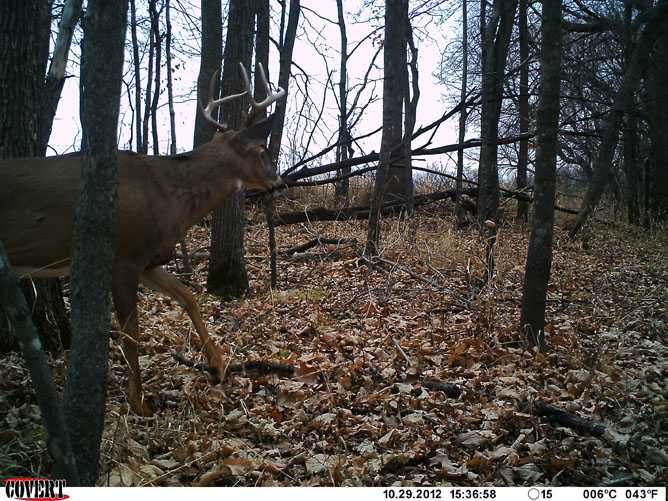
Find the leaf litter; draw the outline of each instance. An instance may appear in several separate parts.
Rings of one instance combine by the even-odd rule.
[[[179,364],[171,355],[179,350],[196,362],[203,362],[189,319],[176,302],[142,289],[140,296],[142,340],[140,360],[145,391],[159,410],[151,419],[132,415],[125,399],[127,372],[117,338],[111,341],[107,418],[103,440],[99,485],[299,486],[448,485],[665,485],[668,478],[667,333],[668,265],[665,234],[649,237],[631,229],[592,228],[588,251],[557,228],[548,303],[545,353],[530,352],[517,331],[527,236],[524,230],[504,225],[500,230],[494,278],[478,291],[484,272],[485,247],[474,230],[455,230],[453,219],[436,210],[418,217],[414,241],[410,222],[388,219],[383,222],[382,265],[372,266],[359,256],[367,225],[362,221],[308,224],[276,228],[279,250],[290,249],[319,236],[345,239],[345,243],[316,245],[303,252],[279,254],[278,288],[270,291],[265,226],[248,226],[246,250],[251,292],[244,298],[224,303],[204,292],[207,259],[195,256],[195,273],[185,281],[193,288],[211,334],[236,362],[263,361],[296,366],[296,376],[234,374],[215,386],[205,371]],[[26,368],[17,353],[3,355],[0,400],[0,471],[36,475],[50,468],[39,413]],[[527,403],[539,400],[604,425],[605,433],[596,437],[534,414]],[[208,232],[198,226],[189,235],[190,248],[207,248]],[[50,358],[57,383],[62,387],[66,371],[64,357]]]

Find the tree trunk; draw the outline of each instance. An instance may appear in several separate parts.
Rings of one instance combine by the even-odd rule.
[[[174,107],[174,102],[172,78],[172,58],[171,53],[172,33],[172,29],[170,11],[170,0],[166,0],[165,10],[166,14],[166,47],[167,83],[168,99],[168,103],[170,123],[170,140],[169,151],[170,155],[175,155],[177,151],[176,138],[175,112]]]
[[[636,104],[634,94],[627,94],[624,99],[623,157],[623,166],[625,178],[625,187],[624,196],[627,208],[628,224],[639,225],[638,183],[639,171],[637,164],[637,120],[635,108]],[[625,7],[624,57],[625,66],[629,64],[633,50],[632,9],[630,3],[626,2]]]
[[[154,62],[155,53],[154,52],[155,46],[153,42],[153,21],[150,25],[148,49],[149,47],[148,58],[148,70],[145,94],[144,111],[144,115],[142,125],[142,150],[139,152],[146,154],[148,151],[148,142],[149,122],[151,114],[152,94]],[[156,0],[148,0],[150,14],[155,9]]]
[[[386,195],[401,195],[402,180],[395,174],[399,169],[391,170],[391,158],[393,150],[402,143],[402,111],[403,105],[402,78],[405,71],[406,51],[406,41],[403,14],[407,0],[387,0],[385,6],[384,61],[383,102],[383,128],[381,140],[379,166],[376,173],[374,189],[369,216],[365,254],[369,256],[377,255],[379,251],[380,231],[380,211],[385,201]]]
[[[542,0],[542,28],[540,99],[537,117],[537,145],[532,228],[529,243],[525,272],[520,325],[528,337],[529,344],[542,347],[544,336],[545,308],[551,265],[554,216],[554,205],[556,189],[556,161],[558,141],[561,53],[561,0]]]
[[[278,85],[288,92],[289,87],[293,52],[296,35],[301,9],[300,0],[290,0],[288,19],[285,33],[281,32],[281,39],[282,41],[280,53]],[[274,113],[274,122],[269,144],[269,151],[273,162],[278,167],[278,162],[285,120],[287,101],[284,99],[277,101]]]
[[[65,76],[70,47],[75,27],[81,15],[83,0],[67,0],[64,6],[53,54],[42,93],[42,109],[40,119],[40,156],[46,155],[46,151],[58,105],[66,77]]]
[[[245,293],[249,287],[244,255],[244,223],[243,204],[245,197],[244,191],[240,190],[224,202],[222,206],[214,211],[211,238],[211,252],[208,272],[207,287],[210,292],[222,298],[229,299],[239,297]],[[248,70],[250,66],[253,41],[253,27],[254,13],[253,4],[245,0],[231,0],[229,8],[227,33],[223,63],[222,95],[238,93],[244,86],[239,67],[239,63],[243,64]],[[238,129],[243,125],[245,113],[249,104],[246,97],[225,103],[222,107],[225,122],[231,129]]]
[[[135,87],[135,111],[136,147],[136,151],[140,152],[144,151],[144,137],[142,133],[141,91],[141,75],[138,43],[137,36],[137,32],[136,9],[135,0],[130,0],[130,12],[131,20],[130,24],[132,44]]]
[[[519,0],[519,24],[520,72],[519,110],[520,130],[520,134],[528,132],[529,126],[529,87],[528,83],[529,69],[529,36],[527,22],[527,0]],[[518,191],[524,191],[527,185],[528,151],[528,139],[520,141],[519,147],[516,186]],[[524,223],[528,222],[528,203],[524,201],[518,201],[517,206],[517,220]]]
[[[348,91],[347,78],[348,45],[347,33],[343,8],[343,0],[337,0],[337,16],[340,38],[340,57],[339,80],[338,91],[339,89],[339,118],[338,145],[336,151],[336,160],[339,161],[347,160],[350,146],[349,144],[350,136],[348,130],[348,116],[347,103]],[[342,207],[347,207],[349,203],[349,177],[338,181],[335,185],[335,195],[338,205]],[[337,176],[345,176],[351,172],[351,167],[345,167],[337,171]]]
[[[210,97],[215,99],[219,95],[220,87],[220,79],[216,80],[212,90],[213,96],[209,96],[209,83],[214,73],[220,69],[223,58],[222,39],[222,9],[220,0],[202,0],[201,7],[201,20],[202,24],[201,33],[202,42],[200,68],[197,83],[197,93],[196,116],[193,143],[195,148],[211,140],[216,129],[212,124],[205,119],[202,113],[202,108]]]
[[[0,2],[0,95],[5,96],[0,102],[0,158],[39,156],[49,140],[41,135],[46,133],[49,111],[40,109],[39,103],[44,96],[43,82],[47,64],[50,34],[51,2],[44,2],[38,5],[11,2]],[[69,346],[70,330],[59,280],[22,280],[22,287],[33,315],[33,320],[44,344],[49,350],[56,351]],[[17,348],[15,339],[7,334],[5,319],[0,319],[0,352]],[[55,55],[63,55],[61,47]]]
[[[414,206],[414,190],[412,174],[412,138],[416,121],[418,100],[420,96],[418,62],[418,50],[414,42],[412,26],[408,11],[409,5],[406,1],[403,7],[402,18],[405,38],[411,54],[410,63],[407,59],[406,49],[403,51],[404,65],[402,84],[404,107],[404,128],[402,141],[403,151],[403,167],[404,173],[403,177],[404,189],[408,214],[412,215]],[[413,218],[412,227],[412,238],[414,239],[417,228],[417,220]],[[410,68],[410,79],[409,76],[409,66]]]
[[[658,42],[654,55],[656,71],[653,88],[653,96],[655,101],[652,114],[653,118],[652,151],[653,158],[651,176],[651,209],[652,217],[658,221],[668,221],[668,33],[665,33]]]
[[[462,5],[462,71],[460,97],[461,104],[466,100],[468,80],[468,0],[463,0]],[[461,201],[461,197],[463,185],[464,149],[460,147],[457,152],[457,160],[456,189],[457,193],[455,211],[458,226],[463,226],[466,222],[466,212],[462,206]],[[466,123],[468,111],[465,105],[462,105],[460,112],[458,130],[458,142],[460,145],[464,143],[466,131]]]
[[[154,46],[155,61],[155,75],[153,95],[151,101],[151,118],[152,140],[152,150],[154,155],[159,155],[159,142],[157,120],[157,110],[160,96],[161,76],[162,37],[160,33],[160,13],[156,8],[156,2],[152,1],[149,4],[149,11],[150,17],[152,38],[151,42]]]
[[[82,485],[96,485],[100,444],[104,424],[109,340],[111,326],[110,309],[111,272],[116,233],[118,196],[117,132],[128,0],[89,0],[84,22],[84,35],[82,51],[81,82],[82,103],[81,122],[85,132],[79,200],[76,209],[72,245],[72,273],[71,280],[72,298],[73,348],[70,353],[65,398],[66,417]]]
[[[57,478],[64,476],[69,484],[78,483],[75,461],[71,448],[70,441],[61,401],[54,384],[50,368],[35,327],[31,320],[31,311],[23,295],[17,279],[8,260],[4,247],[0,241],[0,310],[7,319],[20,344],[26,365],[30,371],[32,383],[46,430],[47,447],[54,461],[53,476]]]
[[[486,20],[483,41],[485,55],[482,70],[481,143],[478,181],[480,186],[478,198],[478,215],[481,226],[487,220],[496,221],[498,216],[499,188],[497,160],[499,119],[503,98],[503,82],[509,46],[517,4],[517,0],[494,0],[492,16]]]

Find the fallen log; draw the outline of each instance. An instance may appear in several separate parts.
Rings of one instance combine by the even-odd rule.
[[[337,221],[358,219],[363,220],[368,219],[369,209],[368,205],[337,209],[317,208],[280,214],[275,217],[274,225],[278,226],[315,221]],[[424,195],[418,195],[414,197],[414,207],[425,205],[439,200],[452,199],[456,196],[456,190],[448,190]],[[385,204],[380,212],[384,215],[397,214],[406,208],[406,204],[402,201],[393,201]],[[468,188],[463,191],[463,193],[474,197],[477,193],[477,188]]]
[[[563,426],[573,429],[579,433],[586,433],[600,437],[606,432],[606,425],[602,423],[587,419],[574,414],[541,400],[537,400],[529,404],[529,408],[532,413],[537,416],[545,417],[549,420]]]
[[[355,245],[358,243],[356,239],[352,238],[337,238],[319,237],[308,241],[308,242],[294,246],[282,251],[283,254],[290,255],[298,253],[302,253],[309,249],[318,245],[326,244],[339,246],[344,244]]]
[[[278,226],[318,221],[368,220],[369,206],[357,206],[338,209],[319,208],[307,209],[301,211],[289,212],[276,215],[274,225]],[[456,198],[456,190],[447,190],[424,195],[416,195],[414,201],[414,207],[423,206],[437,201]],[[407,208],[405,203],[398,201],[385,203],[381,211],[382,215],[390,215],[397,214]],[[504,197],[527,201],[531,203],[534,199],[524,193],[501,189]],[[555,211],[576,215],[578,214],[578,210],[555,206]],[[462,194],[477,198],[477,187],[464,189]],[[598,220],[596,221],[606,224],[613,224],[609,222]]]

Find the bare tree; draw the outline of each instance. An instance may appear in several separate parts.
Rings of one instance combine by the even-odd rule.
[[[347,71],[348,55],[348,43],[346,26],[343,5],[343,0],[337,0],[337,18],[340,36],[340,55],[338,95],[339,116],[338,145],[336,151],[336,161],[346,161],[352,154],[351,149],[350,134],[348,126],[348,87],[347,83],[348,77]],[[348,205],[349,197],[349,179],[347,177],[336,183],[335,195],[339,204],[344,207]],[[338,176],[345,176],[351,172],[351,167],[345,167],[338,172]]]
[[[141,104],[141,72],[137,31],[136,5],[134,0],[130,0],[130,27],[132,43],[134,76],[135,84],[134,108],[136,135],[136,150],[139,152],[146,151],[145,141],[145,137],[143,136]]]
[[[207,287],[209,291],[223,298],[233,298],[242,296],[249,287],[244,255],[244,218],[243,211],[244,191],[240,190],[224,202],[221,207],[215,210],[213,216],[211,238],[211,251],[207,281]],[[224,95],[231,95],[244,86],[238,69],[240,63],[246,68],[250,67],[253,43],[254,5],[246,0],[231,0],[229,5],[228,24],[223,63],[222,91]],[[227,126],[239,129],[244,121],[244,115],[248,105],[248,97],[225,103],[222,107]]]
[[[482,71],[481,144],[478,180],[479,184],[478,205],[478,216],[481,224],[487,220],[496,221],[499,201],[499,185],[497,160],[499,119],[503,97],[503,82],[509,46],[517,4],[517,0],[494,0],[491,15],[486,19],[482,13],[481,23],[485,25],[482,31]]]
[[[520,63],[519,104],[518,109],[519,113],[520,133],[526,133],[529,129],[529,85],[528,81],[529,75],[529,35],[527,23],[527,6],[528,0],[519,0],[519,51]],[[516,186],[518,191],[525,191],[527,184],[527,172],[529,156],[528,153],[528,138],[520,141],[519,146],[516,181]],[[523,222],[528,222],[528,202],[519,199],[517,207],[517,220]]]
[[[104,424],[111,307],[110,297],[113,255],[115,246],[118,172],[117,147],[117,129],[123,62],[128,0],[89,0],[84,22],[84,33],[81,75],[82,109],[81,120],[85,133],[80,190],[73,231],[71,293],[72,306],[73,346],[69,356],[68,378],[65,390],[65,407],[72,445],[82,485],[96,485],[100,444]]]
[[[385,7],[384,66],[383,101],[383,128],[381,142],[379,166],[377,170],[369,218],[365,254],[372,256],[377,255],[380,236],[380,211],[386,197],[391,195],[405,200],[409,194],[404,191],[407,185],[405,181],[407,174],[411,172],[409,168],[397,167],[392,168],[394,150],[402,144],[402,111],[404,100],[403,84],[406,67],[406,31],[404,23],[407,9],[407,0],[387,0]],[[412,182],[410,186],[412,193]]]
[[[468,76],[468,54],[469,50],[468,41],[468,0],[462,0],[462,70],[460,96],[460,102],[465,102],[467,94]],[[463,185],[462,181],[463,177],[464,161],[464,149],[460,148],[457,152],[457,162],[456,185],[457,194],[456,199],[456,215],[459,226],[465,223],[465,212],[462,206],[461,196]],[[462,106],[460,111],[458,133],[458,142],[463,145],[466,131],[467,110],[466,106]]]
[[[220,69],[223,58],[222,33],[222,13],[221,2],[217,0],[202,0],[201,9],[201,49],[200,68],[197,83],[197,93],[196,116],[193,142],[194,148],[210,140],[216,129],[204,116],[202,112],[202,103],[206,102],[207,96],[218,96],[220,89],[220,80],[213,80],[213,88],[209,89],[209,84],[213,75]]]
[[[554,217],[554,205],[556,189],[556,164],[558,143],[560,83],[562,30],[561,29],[561,0],[542,0],[542,33],[540,99],[537,116],[537,141],[536,170],[534,182],[534,198],[532,227],[525,270],[521,315],[521,330],[526,333],[530,345],[543,346],[546,299],[552,259],[552,248]]]

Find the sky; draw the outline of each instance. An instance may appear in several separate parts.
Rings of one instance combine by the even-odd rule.
[[[337,26],[322,19],[337,20],[336,2],[332,0],[302,0],[303,11],[293,56],[295,65],[309,75],[309,97],[315,107],[311,114],[317,117],[323,101],[323,92],[328,70],[332,72],[331,81],[335,87],[338,82],[339,54],[339,31]],[[457,94],[457,89],[448,88],[437,79],[441,50],[456,37],[457,18],[440,23],[424,15],[416,21],[415,32],[419,51],[420,91],[416,129],[440,117],[450,106],[444,98],[445,94]],[[49,154],[59,154],[78,149],[80,138],[79,110],[78,47],[74,47],[73,55],[68,65],[68,75],[54,124]],[[194,91],[199,70],[199,58],[180,55],[176,52],[175,64],[180,63],[173,74],[176,102],[177,150],[184,151],[191,150],[196,103]],[[284,168],[306,153],[300,148],[290,148],[291,144],[304,145],[312,131],[312,123],[298,118],[304,98],[296,80],[292,80],[288,94],[288,108],[281,163]],[[372,13],[370,9],[360,9],[362,0],[345,0],[345,6],[349,51],[375,27],[374,22],[367,22]],[[325,147],[329,141],[335,140],[338,112],[336,100],[330,89],[326,96],[320,127],[308,144],[309,155]],[[355,51],[348,63],[349,86],[354,86],[361,81],[382,37],[382,28],[377,34],[375,44],[367,40]],[[178,12],[179,0],[172,0],[174,6],[172,12],[174,37],[197,49],[199,42],[185,26],[189,23],[200,21],[198,9],[185,5],[189,19]],[[369,106],[353,132],[354,136],[367,133],[380,126],[382,114],[382,99]],[[119,121],[119,148],[129,149],[131,115],[126,90],[124,86]],[[165,88],[158,114],[161,155],[168,152],[169,121]],[[435,136],[432,146],[456,143],[456,117]],[[377,98],[382,98],[382,52],[376,60],[378,68],[371,71],[370,78],[377,80],[375,94]],[[379,133],[359,143],[365,151],[379,150],[380,137]],[[270,57],[270,80],[276,82],[278,55],[273,47]],[[453,161],[447,157],[428,157],[428,165],[445,167]],[[125,79],[132,84],[133,76],[127,51]],[[272,36],[276,36],[277,26],[272,22]],[[190,1],[195,4],[200,3],[192,0],[181,0],[182,5]],[[303,76],[297,75],[297,79],[303,84]],[[278,8],[276,2],[271,2],[272,8]],[[163,70],[163,89],[166,84]],[[302,73],[293,66],[293,72]],[[80,42],[80,30],[77,37]]]

